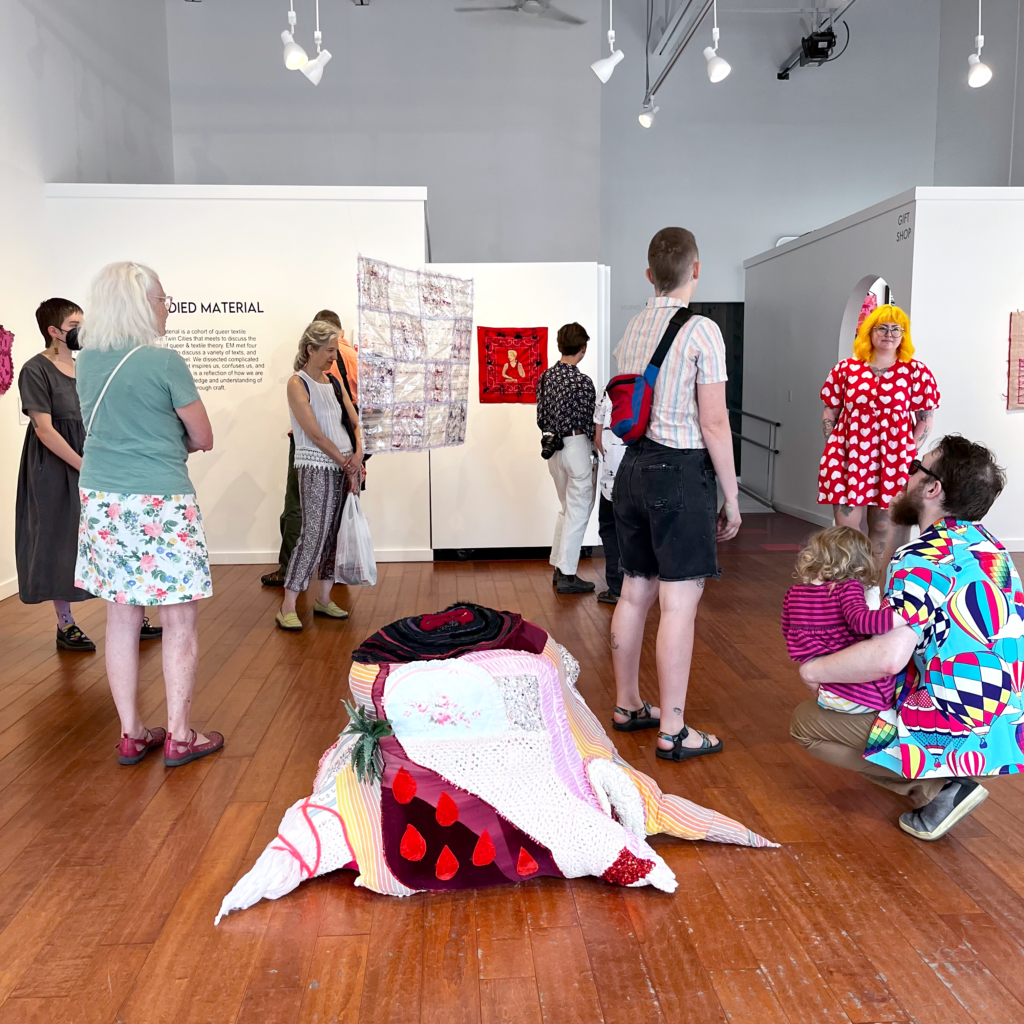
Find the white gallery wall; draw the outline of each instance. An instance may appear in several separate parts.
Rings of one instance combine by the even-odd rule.
[[[226,366],[233,375],[252,375],[201,393],[215,429],[215,449],[189,457],[189,471],[203,511],[211,557],[216,562],[275,562],[280,543],[279,522],[285,487],[289,421],[285,392],[302,331],[319,309],[334,308],[350,333],[356,324],[356,266],[360,253],[408,267],[423,262],[425,188],[199,186],[52,186],[47,189],[48,234],[56,241],[49,254],[51,287],[58,292],[82,296],[95,271],[110,261],[129,259],[149,264],[159,273],[167,293],[186,308],[173,312],[168,322],[169,342],[176,347],[190,342],[196,365]],[[365,502],[380,560],[430,558],[428,457],[424,452],[374,457]],[[242,361],[224,346],[244,340],[250,347]],[[203,305],[219,308],[204,314]]]
[[[431,451],[431,505],[433,548],[440,549],[549,546],[559,505],[546,462],[541,457],[535,404],[479,403],[477,344],[474,336],[470,373],[470,391],[465,445]],[[474,280],[474,330],[478,327],[548,327],[548,364],[560,359],[555,337],[560,326],[577,320],[592,338],[579,369],[592,378],[599,396],[608,377],[609,339],[607,324],[608,270],[593,263],[443,264],[431,269]],[[584,543],[599,544],[596,506]]]
[[[130,0],[100,0],[86,5],[70,0],[0,0],[0,246],[0,324],[15,334],[14,354],[15,376],[24,362],[44,346],[33,316],[37,303],[53,294],[48,265],[48,251],[61,245],[61,236],[49,237],[45,229],[44,182],[61,180],[134,181],[169,181],[173,179],[167,45],[163,8],[159,3]],[[19,422],[16,378],[11,390],[0,399],[0,598],[15,594],[14,515],[17,476],[25,429]]]
[[[779,422],[774,499],[778,509],[819,524],[832,523],[831,508],[817,504],[817,473],[822,447],[820,386],[837,359],[851,355],[858,309],[870,284],[880,276],[890,284],[895,301],[911,315],[915,353],[936,375],[942,397],[931,439],[955,431],[991,448],[1008,471],[1008,486],[985,521],[1008,547],[1024,549],[1024,414],[1006,410],[1009,313],[1024,308],[1024,254],[1019,241],[1024,231],[1024,189],[917,188],[746,261],[744,380],[744,407]]]

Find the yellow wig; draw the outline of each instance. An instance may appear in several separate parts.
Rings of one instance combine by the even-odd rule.
[[[909,316],[896,305],[887,304],[878,307],[865,319],[858,332],[853,344],[854,357],[865,362],[870,362],[873,352],[872,331],[875,326],[884,323],[896,323],[903,327],[904,331],[901,344],[897,354],[897,360],[909,363],[915,350],[912,342]]]

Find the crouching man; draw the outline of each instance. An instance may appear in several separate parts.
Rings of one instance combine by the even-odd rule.
[[[958,435],[946,435],[924,458],[912,462],[906,487],[889,508],[894,525],[919,525],[920,537],[898,549],[887,571],[885,598],[904,623],[887,633],[801,665],[800,676],[813,692],[824,683],[858,683],[905,671],[896,687],[893,707],[878,714],[843,714],[820,707],[814,699],[798,705],[792,717],[791,736],[815,758],[857,772],[874,783],[910,799],[913,808],[899,817],[899,828],[922,840],[937,840],[989,796],[977,777],[1013,773],[1024,769],[1024,752],[1018,742],[1016,724],[1024,714],[1024,705],[1011,684],[1024,670],[1024,588],[1006,550],[980,523],[1004,487],[1006,477],[989,450]]]

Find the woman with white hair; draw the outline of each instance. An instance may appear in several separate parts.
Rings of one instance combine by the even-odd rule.
[[[224,739],[220,733],[198,734],[189,724],[198,657],[197,601],[213,594],[202,520],[186,467],[188,453],[213,449],[212,427],[187,365],[177,352],[159,345],[172,301],[153,269],[129,262],[107,265],[93,282],[88,307],[79,335],[82,350],[77,363],[77,382],[86,434],[80,480],[82,510],[75,585],[108,601],[105,656],[108,680],[121,722],[120,764],[138,764],[151,750],[163,746],[165,766],[179,766],[222,748]],[[160,606],[168,729],[145,727],[138,708],[138,636],[146,606]]]

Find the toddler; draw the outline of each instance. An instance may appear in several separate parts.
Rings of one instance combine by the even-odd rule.
[[[894,628],[894,612],[884,605],[878,610],[868,609],[864,589],[875,581],[876,569],[867,536],[846,526],[832,526],[813,535],[798,556],[794,575],[800,581],[785,594],[781,624],[790,657],[800,663],[841,650],[868,637],[886,633]],[[827,709],[848,714],[875,712],[891,708],[897,677],[889,676],[864,683],[824,684],[818,690],[818,704]]]

